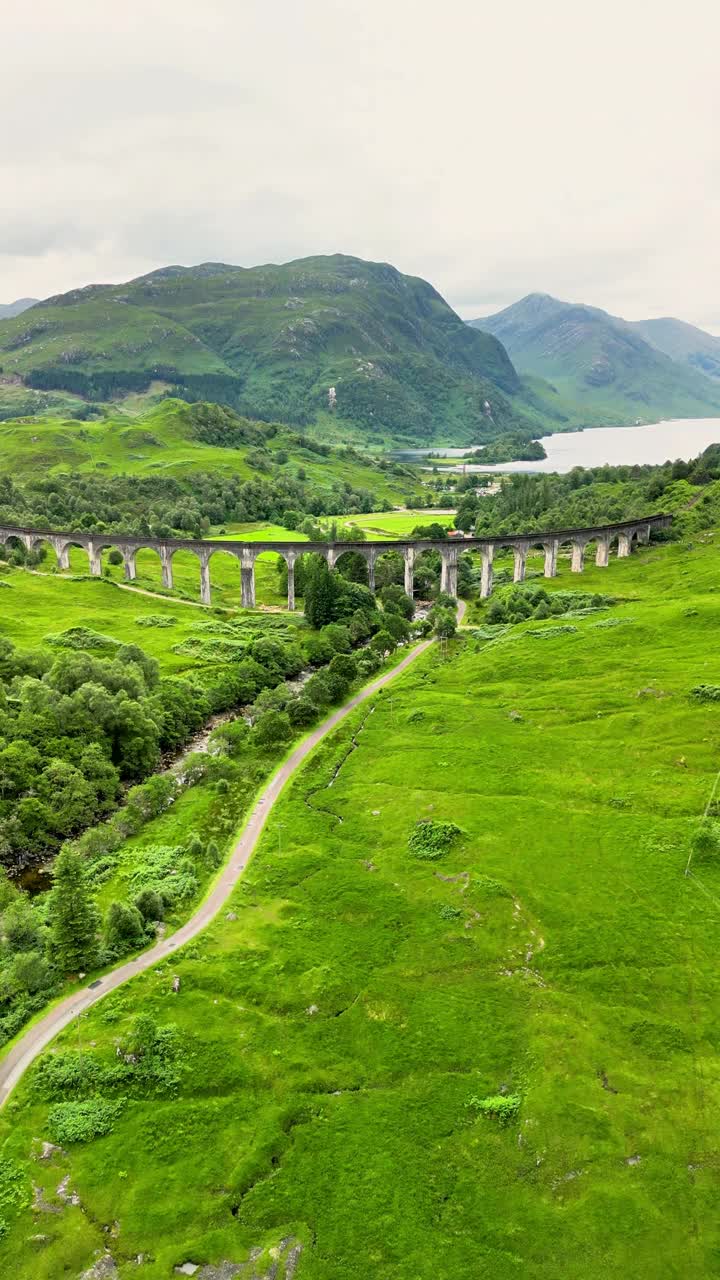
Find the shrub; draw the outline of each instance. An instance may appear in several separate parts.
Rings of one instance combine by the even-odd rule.
[[[9,1212],[17,1211],[26,1199],[27,1191],[27,1179],[21,1166],[8,1155],[0,1157],[0,1239],[7,1229],[7,1221],[5,1214]]]
[[[44,637],[46,643],[57,647],[81,650],[91,649],[96,650],[117,650],[120,646],[120,642],[109,636],[104,635],[84,626],[75,626],[67,629],[63,632],[56,635],[50,634]]]
[[[254,727],[254,735],[257,743],[263,747],[271,747],[279,745],[288,741],[292,735],[290,720],[286,713],[274,710],[269,710],[260,717]]]
[[[720,686],[707,684],[703,684],[691,688],[691,695],[698,703],[720,701]]]
[[[562,634],[577,632],[577,628],[572,625],[561,625],[559,626],[552,626],[538,630],[529,629],[526,633],[527,635],[538,638],[550,638],[558,636]]]
[[[413,857],[423,860],[435,860],[443,856],[449,849],[457,837],[462,834],[461,828],[452,822],[431,820],[420,820],[413,828],[408,839],[408,847]]]
[[[164,916],[164,904],[161,896],[156,890],[148,889],[141,892],[136,899],[134,905],[145,922],[161,921]]]
[[[290,703],[287,710],[289,720],[293,728],[303,728],[312,724],[317,719],[317,710],[309,698],[305,697],[300,697]]]
[[[188,856],[194,859],[198,859],[203,856],[204,848],[199,835],[195,832],[190,835],[186,845],[186,849]]]
[[[176,902],[194,896],[198,888],[198,883],[192,861],[183,855],[184,851],[181,847],[155,845],[145,847],[142,852],[143,864],[136,868],[130,876],[129,885],[130,893],[136,897],[145,889],[151,889],[159,893],[165,905],[170,906]]]
[[[179,1082],[185,1063],[180,1034],[176,1025],[171,1023],[160,1027],[150,1014],[141,1014],[136,1017],[120,1047],[121,1054],[130,1059],[129,1070],[124,1073],[124,1082],[141,1087],[140,1092],[168,1092],[173,1090]]]
[[[103,1073],[100,1064],[93,1056],[73,1050],[61,1050],[41,1057],[31,1077],[31,1093],[39,1099],[50,1101],[67,1099],[68,1095],[81,1097],[96,1093]]]
[[[511,898],[512,894],[508,888],[501,882],[483,874],[479,874],[474,877],[473,882],[475,888],[487,897],[498,897]]]
[[[118,955],[124,954],[141,946],[146,940],[145,920],[137,907],[115,901],[111,903],[108,911],[105,928],[105,939],[108,949]]]
[[[520,1095],[514,1094],[500,1095],[487,1096],[481,1099],[476,1097],[471,1097],[466,1105],[478,1115],[485,1115],[496,1119],[503,1125],[511,1122],[518,1114],[522,1101]]]
[[[168,628],[177,625],[178,619],[172,616],[155,614],[142,615],[134,619],[135,625],[142,627],[163,628]]]
[[[357,669],[355,658],[350,654],[338,653],[332,659],[327,670],[331,673],[338,676],[348,684],[355,678]]]
[[[704,820],[693,834],[691,838],[691,855],[694,860],[706,862],[714,862],[720,857],[720,837],[716,824],[708,820]]]
[[[84,1101],[62,1102],[51,1107],[48,1117],[48,1125],[51,1137],[56,1142],[63,1145],[75,1142],[86,1142],[109,1133],[125,1104],[123,1099],[108,1101],[98,1096]]]

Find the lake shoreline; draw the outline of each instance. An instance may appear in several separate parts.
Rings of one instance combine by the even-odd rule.
[[[547,455],[541,460],[498,463],[460,462],[437,465],[437,472],[491,474],[524,473],[531,474],[566,473],[576,467],[659,465],[678,459],[689,462],[711,444],[720,443],[720,417],[708,418],[670,419],[651,424],[610,427],[586,427],[572,431],[562,431],[539,437],[539,441]],[[461,448],[455,447],[394,451],[390,456],[398,460],[420,462],[433,454],[440,458],[460,458],[483,446],[468,445]],[[434,466],[425,464],[423,470],[432,471]]]

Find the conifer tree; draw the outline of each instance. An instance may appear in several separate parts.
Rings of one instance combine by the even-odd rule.
[[[63,973],[76,973],[93,965],[97,958],[97,939],[99,916],[94,901],[87,888],[82,858],[67,845],[61,851],[56,861],[53,874],[54,884],[48,913],[51,924],[50,948],[53,960]]]
[[[310,625],[318,629],[335,619],[339,590],[339,584],[336,576],[330,571],[324,558],[317,557],[316,562],[306,574],[304,597],[304,608],[305,616]]]

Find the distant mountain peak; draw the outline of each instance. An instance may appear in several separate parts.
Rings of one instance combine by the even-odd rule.
[[[720,381],[720,337],[709,333],[687,322],[671,317],[663,317],[633,323],[633,328],[653,347],[675,361],[701,373],[714,381]]]
[[[500,339],[520,372],[549,381],[564,401],[581,410],[586,404],[589,421],[605,420],[610,425],[636,420],[640,416],[647,421],[663,417],[715,415],[720,407],[720,390],[711,378],[720,378],[720,340],[674,321],[627,322],[600,309],[581,303],[568,303],[546,294],[531,293],[494,315],[470,323]]]
[[[22,298],[8,304],[0,304],[0,319],[9,319],[21,314],[39,301],[35,298]]]

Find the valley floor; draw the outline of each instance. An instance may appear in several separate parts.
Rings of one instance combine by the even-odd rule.
[[[254,1269],[269,1275],[275,1248],[280,1276],[309,1280],[524,1280],[528,1278],[690,1280],[720,1275],[718,1104],[720,1100],[720,985],[715,950],[720,907],[720,865],[701,861],[684,877],[690,838],[709,798],[720,761],[718,704],[691,698],[695,686],[720,683],[720,565],[712,534],[705,542],[649,549],[604,571],[588,568],[581,586],[623,598],[614,608],[587,617],[522,624],[491,640],[468,635],[424,655],[371,709],[364,705],[314,754],[279,803],[227,912],[185,950],[102,1001],[58,1042],[67,1050],[81,1044],[83,1069],[108,1071],[138,1009],[179,1029],[178,1085],[133,1081],[106,1095],[118,1113],[107,1135],[37,1158],[51,1131],[36,1067],[0,1116],[0,1274],[23,1280],[75,1280],[107,1251],[121,1280],[168,1280],[183,1263],[243,1262],[260,1249]],[[462,833],[437,861],[414,858],[407,842],[418,820],[458,823]],[[502,1124],[497,1099],[508,1099]]]

